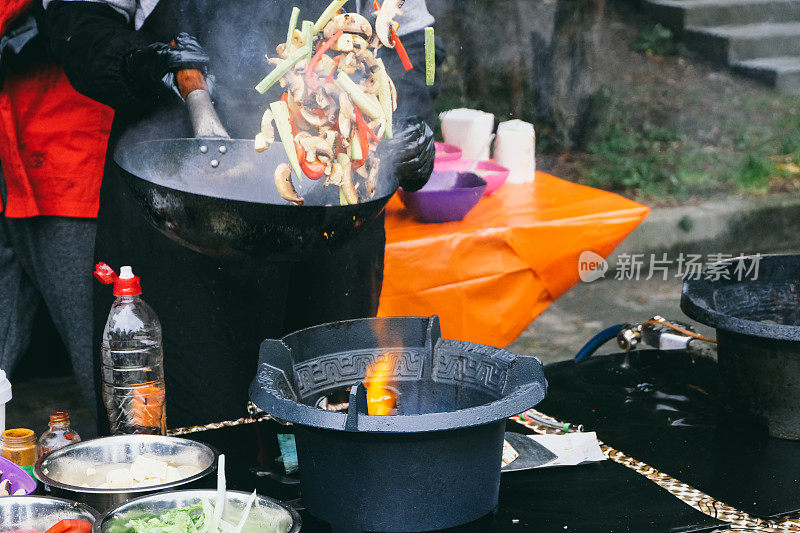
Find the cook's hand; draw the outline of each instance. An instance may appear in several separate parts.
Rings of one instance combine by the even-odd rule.
[[[175,38],[174,45],[163,43],[154,43],[140,49],[134,50],[127,55],[125,62],[128,73],[135,82],[155,92],[169,91],[181,97],[176,80],[176,72],[185,69],[199,69],[205,73],[209,62],[209,57],[195,38],[185,33],[181,33]]]
[[[435,154],[434,134],[428,124],[418,117],[405,118],[395,126],[394,135],[389,147],[393,152],[394,165],[395,173],[399,181],[399,185],[405,190],[411,192],[421,189],[427,182],[433,170]]]

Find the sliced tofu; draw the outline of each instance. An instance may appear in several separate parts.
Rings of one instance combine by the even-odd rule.
[[[134,481],[131,475],[131,471],[127,468],[116,468],[108,471],[106,474],[106,483],[111,488],[118,488],[129,487],[133,485]]]
[[[140,456],[135,460],[131,466],[131,474],[133,479],[138,482],[142,482],[149,479],[155,479],[159,483],[167,478],[167,463],[147,456]]]
[[[168,483],[180,480],[182,477],[178,468],[168,465],[166,471],[167,472],[166,477],[166,482]]]

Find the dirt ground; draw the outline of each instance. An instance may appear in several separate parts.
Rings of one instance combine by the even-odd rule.
[[[691,203],[732,194],[759,194],[800,189],[799,170],[794,164],[800,157],[799,98],[777,93],[752,80],[735,75],[684,50],[680,55],[664,57],[633,51],[634,44],[654,23],[624,2],[612,2],[608,7],[597,72],[601,78],[607,99],[605,117],[585,151],[574,153],[538,153],[539,167],[560,177],[620,192],[653,206]]]

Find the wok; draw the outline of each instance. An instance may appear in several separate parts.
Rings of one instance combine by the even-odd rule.
[[[114,152],[114,159],[144,216],[156,228],[172,240],[199,253],[225,259],[300,260],[314,254],[346,243],[377,218],[397,189],[397,182],[388,171],[390,165],[384,164],[373,199],[356,205],[340,206],[338,186],[324,186],[324,180],[294,179],[299,194],[305,198],[305,206],[295,206],[278,196],[273,177],[276,166],[288,160],[280,141],[261,154],[254,151],[252,140],[229,139],[215,112],[199,71],[181,71],[178,79],[195,133],[195,138],[121,141]]]

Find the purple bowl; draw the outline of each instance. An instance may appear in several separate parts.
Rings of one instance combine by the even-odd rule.
[[[449,171],[447,172],[434,172],[426,186],[416,192],[399,191],[401,200],[418,222],[433,223],[460,221],[471,211],[483,195],[488,183],[474,173]]]
[[[12,495],[18,490],[23,489],[26,495],[30,495],[36,490],[37,484],[35,480],[24,470],[11,461],[3,457],[0,457],[0,473],[1,471],[0,481],[10,480],[10,491]]]
[[[503,185],[510,174],[510,170],[492,161],[479,161],[476,167],[476,173],[487,182],[487,188],[485,192],[487,196],[493,193]],[[434,170],[443,172],[448,171],[469,172],[475,161],[467,160],[443,161],[437,160]]]
[[[456,146],[444,143],[435,142],[435,162],[442,162],[458,160],[462,157],[462,150]]]

